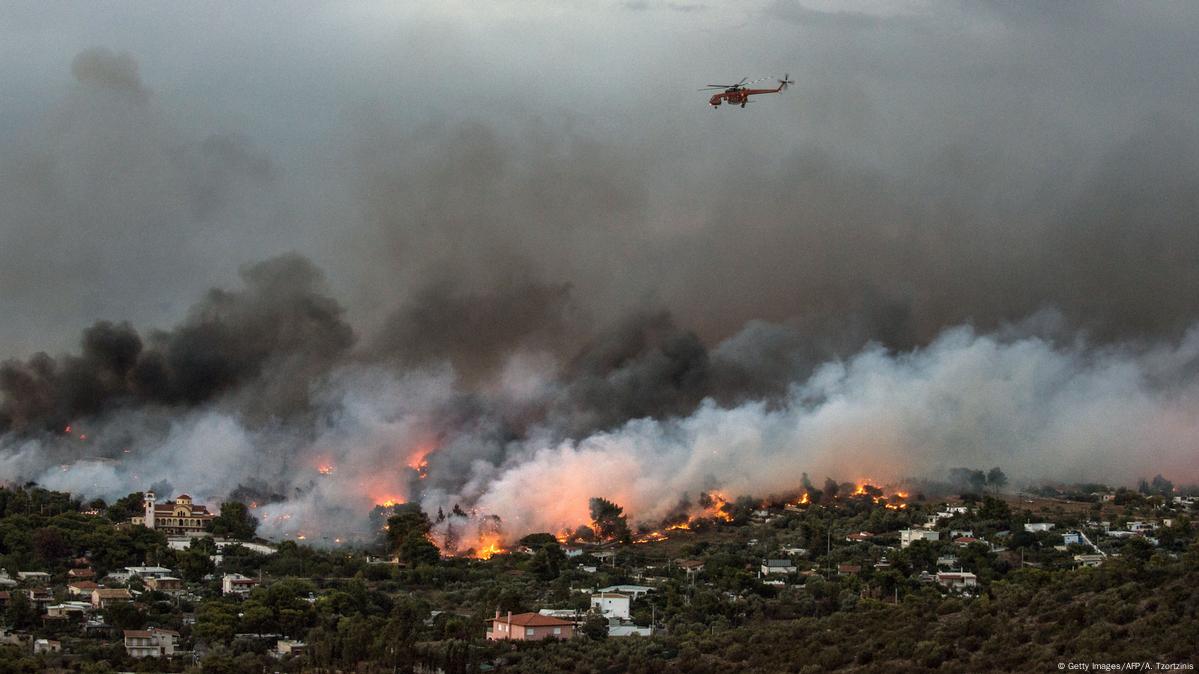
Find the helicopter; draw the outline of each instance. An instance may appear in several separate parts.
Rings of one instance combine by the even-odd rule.
[[[749,101],[749,97],[756,94],[773,93],[780,93],[793,83],[789,78],[789,74],[785,74],[783,78],[776,80],[779,85],[775,88],[755,89],[746,87],[751,84],[763,81],[771,78],[762,78],[747,83],[748,75],[736,84],[728,85],[716,85],[710,84],[698,91],[705,91],[719,89],[724,90],[714,95],[709,99],[709,105],[714,109],[718,107],[724,102],[744,108]]]

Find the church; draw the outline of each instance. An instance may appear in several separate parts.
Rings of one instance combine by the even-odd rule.
[[[188,536],[205,535],[208,524],[216,517],[208,511],[206,506],[193,504],[191,497],[186,494],[178,496],[173,503],[156,504],[154,491],[147,491],[144,495],[144,515],[134,516],[130,522],[134,525],[143,525],[148,528],[158,530],[169,536]]]

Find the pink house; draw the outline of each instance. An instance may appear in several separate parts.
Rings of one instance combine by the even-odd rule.
[[[503,616],[497,611],[486,637],[491,640],[539,640],[548,638],[569,639],[574,636],[574,624],[569,621],[536,613],[508,614]]]

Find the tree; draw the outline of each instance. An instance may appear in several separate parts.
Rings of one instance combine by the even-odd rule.
[[[998,467],[993,467],[988,473],[986,479],[987,484],[991,487],[994,493],[998,494],[1008,483],[1008,479],[1004,472]]]
[[[547,543],[539,547],[529,562],[528,570],[542,580],[553,580],[559,576],[562,565],[565,561],[565,556],[556,540],[552,543]]]
[[[533,533],[525,536],[518,541],[520,545],[535,549],[545,545],[558,545],[557,537],[549,533]]]
[[[600,497],[592,497],[590,501],[590,513],[596,533],[603,540],[617,540],[627,544],[631,539],[631,532],[627,523],[627,517],[623,512],[623,508],[608,500]]]
[[[1001,520],[1005,521],[1011,518],[1011,510],[1007,503],[997,498],[988,495],[984,497],[983,502],[979,509],[979,517],[985,520]]]
[[[110,605],[102,611],[106,622],[121,630],[131,630],[144,628],[147,619],[134,604],[126,602],[119,602]]]
[[[387,537],[390,549],[397,555],[400,560],[411,565],[434,564],[440,559],[440,551],[428,538],[431,527],[431,523],[425,513],[415,504],[404,504],[395,507],[394,514],[387,520]]]
[[[590,613],[580,626],[580,632],[589,639],[597,641],[601,641],[608,638],[608,621],[605,617],[598,613]]]
[[[6,619],[9,626],[15,629],[29,629],[36,623],[38,614],[25,591],[12,591],[6,612]]]
[[[980,492],[984,490],[987,480],[986,474],[980,470],[975,470],[970,472],[969,483],[972,489],[977,492]]]
[[[1166,479],[1160,474],[1157,474],[1152,480],[1149,485],[1152,492],[1158,494],[1165,495],[1169,495],[1173,492],[1174,486],[1170,480]]]
[[[142,510],[144,497],[143,492],[133,492],[112,503],[105,512],[106,517],[111,521],[119,523],[128,520],[135,513],[140,513]]]
[[[828,496],[831,499],[835,499],[839,491],[838,483],[830,477],[826,477],[822,491],[824,495]]]
[[[211,522],[210,531],[215,535],[241,540],[250,540],[254,538],[259,521],[249,512],[249,508],[243,503],[236,501],[226,501],[220,505],[220,514]]]

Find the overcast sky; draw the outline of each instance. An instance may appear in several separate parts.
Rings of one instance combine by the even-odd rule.
[[[947,325],[973,321],[986,329],[1051,306],[1100,335],[1141,336],[1178,331],[1193,322],[1199,290],[1199,136],[1196,132],[1199,7],[1193,3],[676,2],[633,0],[628,2],[74,3],[7,2],[0,10],[0,353],[9,357],[74,348],[79,329],[102,317],[143,327],[170,326],[210,286],[236,287],[240,266],[295,251],[319,264],[361,335],[373,335],[397,306],[435,285],[466,294],[517,282],[570,285],[579,321],[604,324],[635,309],[665,308],[709,342],[727,336],[752,318],[857,327],[865,336],[898,343],[925,342]],[[781,96],[760,96],[746,109],[708,109],[702,85],[788,73],[797,84]]]

